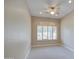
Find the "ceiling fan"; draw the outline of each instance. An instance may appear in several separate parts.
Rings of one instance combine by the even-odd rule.
[[[59,14],[58,10],[61,9],[55,5],[49,5],[47,9],[43,11],[46,13],[48,13],[52,15],[57,14]]]
[[[53,0],[47,0],[47,7],[41,12],[40,13],[40,14],[44,13],[52,15],[56,15],[57,16],[60,12],[59,13],[61,2],[58,2],[59,1],[57,0],[58,1],[54,3],[53,2],[52,4]]]

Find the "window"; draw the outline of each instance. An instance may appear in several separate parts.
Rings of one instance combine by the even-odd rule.
[[[57,38],[57,27],[55,26],[44,26],[38,25],[37,28],[37,40],[56,40]]]
[[[42,40],[42,26],[37,26],[37,40]]]

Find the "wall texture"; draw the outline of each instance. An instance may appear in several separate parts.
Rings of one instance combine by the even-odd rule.
[[[13,59],[25,59],[26,56],[26,59],[29,52],[31,45],[30,46],[31,42],[30,44],[31,40],[31,19],[26,6],[28,6],[26,4],[26,0],[5,0],[4,4],[5,2],[5,18],[4,16],[5,20],[4,19],[5,23],[5,31],[4,29],[5,33],[4,32],[5,36],[3,37],[5,37],[4,41],[5,41],[4,51],[5,59],[10,59],[8,58]]]
[[[61,39],[63,40],[64,44],[65,47],[73,51],[74,47],[74,12],[71,12],[70,14],[65,17],[61,20]]]

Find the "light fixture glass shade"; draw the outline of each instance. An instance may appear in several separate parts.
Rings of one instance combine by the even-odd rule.
[[[69,3],[73,3],[71,2],[73,1],[69,0]]]
[[[42,12],[39,13],[42,14]]]
[[[52,15],[56,13],[53,11],[49,13],[52,14]]]

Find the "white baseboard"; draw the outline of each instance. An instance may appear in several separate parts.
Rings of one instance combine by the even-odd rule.
[[[56,44],[58,43],[54,44],[50,44],[38,45],[34,45],[31,47],[43,47],[54,46],[61,46],[61,44]]]
[[[28,59],[31,49],[29,49],[25,57],[25,59]]]
[[[74,49],[65,44],[64,46],[63,44],[63,47],[72,52],[74,52]]]

